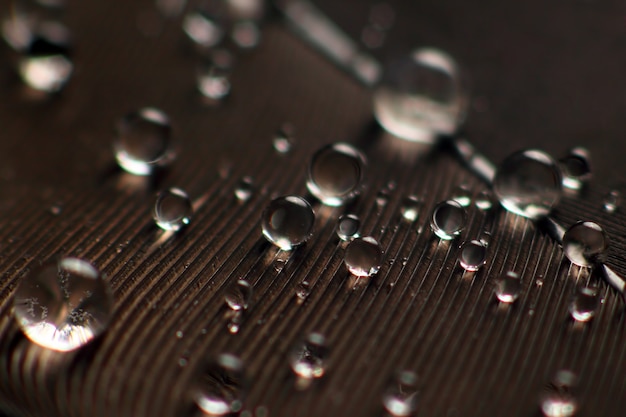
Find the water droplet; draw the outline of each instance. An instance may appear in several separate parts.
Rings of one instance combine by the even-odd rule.
[[[341,215],[338,220],[336,230],[337,235],[341,240],[346,241],[350,241],[354,238],[359,237],[359,231],[361,223],[359,217],[350,213],[345,215]]]
[[[388,202],[390,197],[390,191],[387,189],[382,189],[378,191],[378,192],[375,199],[377,206],[381,208],[385,206]]]
[[[603,205],[605,212],[610,213],[614,213],[619,207],[621,203],[621,197],[620,192],[616,190],[611,190],[604,198]]]
[[[213,11],[198,10],[189,13],[184,17],[183,24],[183,29],[187,36],[199,47],[206,49],[214,47],[220,43],[224,36],[224,30],[219,18]]]
[[[345,250],[344,259],[344,263],[350,273],[357,277],[372,277],[379,271],[382,261],[383,253],[379,243],[373,238],[368,236],[356,238],[349,243]]]
[[[230,76],[234,59],[231,53],[226,50],[218,49],[211,53],[210,58],[206,61],[201,62],[198,68],[197,75],[197,88],[203,97],[209,100],[209,103],[214,103],[224,99],[231,93],[231,87]]]
[[[588,182],[591,177],[591,168],[589,151],[586,148],[580,147],[572,148],[568,155],[560,160],[560,164],[563,176],[562,181],[563,187],[573,190],[580,190],[584,184]]]
[[[60,215],[62,211],[62,205],[60,204],[55,204],[49,208],[50,213],[56,216]]]
[[[182,339],[184,335],[183,331],[179,330],[175,333],[177,339]]]
[[[171,137],[171,126],[168,118],[162,111],[152,108],[145,108],[135,112],[129,113],[118,122],[117,129],[117,136],[113,144],[116,159],[121,168],[132,174],[139,175],[149,175],[159,168],[163,168],[171,163],[175,156],[172,148]]]
[[[588,322],[593,318],[599,305],[598,290],[594,287],[580,287],[577,291],[572,300],[569,307],[569,312],[573,319],[579,322]]]
[[[421,207],[422,203],[420,199],[413,195],[405,197],[402,201],[401,206],[401,213],[403,218],[409,222],[413,222],[417,220],[419,215],[419,210]]]
[[[386,391],[383,396],[383,406],[392,416],[401,417],[414,415],[417,409],[418,383],[418,377],[413,371],[401,371],[394,379]]]
[[[561,370],[557,374],[553,382],[548,385],[540,397],[540,408],[545,417],[570,417],[574,416],[578,409],[578,402],[572,392],[576,382],[576,377],[571,371]]]
[[[460,250],[459,259],[460,265],[467,271],[474,272],[479,270],[486,262],[487,246],[478,240],[471,240],[473,241],[463,243]]]
[[[236,23],[233,27],[231,35],[234,43],[241,48],[245,49],[249,49],[254,48],[260,43],[261,33],[256,23],[251,21],[242,21]]]
[[[475,204],[478,209],[484,211],[490,210],[492,208],[494,199],[491,191],[483,190],[478,195],[475,200]]]
[[[360,191],[363,183],[366,158],[362,153],[351,145],[344,143],[335,143],[322,148],[314,154],[309,164],[307,187],[309,191],[325,205],[334,206],[340,206],[353,199]]]
[[[518,215],[532,219],[537,219],[548,215],[551,210],[558,202],[562,193],[562,181],[560,169],[552,157],[542,151],[533,149],[517,152],[506,158],[497,171],[494,180],[494,191],[501,204],[505,209]]]
[[[563,250],[567,258],[573,263],[580,266],[589,267],[600,260],[607,250],[608,244],[608,238],[601,226],[596,223],[587,221],[580,221],[569,228],[564,235],[563,240]]]
[[[252,298],[253,292],[252,287],[248,281],[240,279],[229,288],[225,295],[224,299],[227,306],[231,309],[235,311],[239,311],[247,309]]]
[[[374,91],[374,115],[384,129],[392,134],[408,140],[431,143],[440,135],[449,135],[454,133],[465,118],[467,103],[466,91],[463,85],[458,66],[450,56],[444,52],[433,48],[416,49],[408,56],[390,65],[387,69],[382,84]]]
[[[302,303],[309,296],[310,292],[310,283],[307,281],[303,281],[297,286],[296,291],[296,296],[298,299],[298,303]]]
[[[193,212],[191,202],[187,194],[182,190],[178,188],[170,188],[159,193],[154,206],[153,217],[155,222],[161,229],[166,230],[178,231],[190,223]]]
[[[458,236],[466,226],[467,220],[467,213],[464,207],[462,207],[456,200],[447,200],[436,205],[433,211],[431,222],[431,228],[438,237],[445,240],[451,240]]]
[[[509,271],[496,280],[495,287],[494,291],[497,298],[500,302],[507,303],[513,303],[519,296],[522,288],[520,276],[516,273],[512,271]]]
[[[293,348],[289,355],[289,363],[294,373],[299,377],[305,379],[310,379],[319,378],[323,376],[326,370],[326,362],[329,351],[326,339],[322,334],[315,332],[308,334],[305,339]]]
[[[85,345],[105,331],[112,316],[113,302],[112,294],[108,283],[97,269],[85,260],[69,257],[65,257],[58,260],[45,263],[28,274],[18,285],[13,301],[13,309],[14,315],[24,334],[32,341],[46,348],[58,351],[70,351]]]
[[[471,191],[468,187],[464,185],[460,185],[454,189],[451,199],[459,203],[461,206],[466,207],[470,206],[472,201],[472,196]]]
[[[235,189],[235,195],[238,200],[242,202],[249,200],[252,195],[254,189],[252,177],[246,176],[241,179],[237,185]]]
[[[276,151],[282,154],[285,154],[290,152],[294,144],[294,129],[292,125],[288,124],[284,124],[278,131],[275,136],[273,142],[273,146]]]
[[[271,201],[262,214],[262,226],[263,234],[266,239],[283,250],[291,250],[295,247],[305,242],[311,237],[315,219],[315,215],[311,206],[306,200],[298,196],[284,196]]]
[[[217,358],[206,365],[201,371],[197,381],[197,387],[195,391],[195,401],[198,407],[206,414],[212,416],[220,416],[238,412],[242,409],[245,391],[245,379],[242,361],[234,355],[230,354],[220,354]]]

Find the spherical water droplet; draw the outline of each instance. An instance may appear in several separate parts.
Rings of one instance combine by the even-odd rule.
[[[65,257],[57,261],[47,262],[27,275],[18,285],[13,301],[13,313],[24,334],[32,341],[46,348],[58,351],[70,351],[85,345],[105,331],[112,316],[113,300],[109,285],[98,270],[85,260],[69,257]]]
[[[314,332],[309,334],[305,339],[293,348],[289,355],[289,363],[294,373],[299,377],[305,379],[310,379],[319,378],[323,376],[326,370],[326,362],[329,350],[326,339],[322,334]]]
[[[409,222],[413,222],[417,220],[419,216],[419,211],[421,207],[422,203],[420,199],[413,195],[405,197],[402,201],[401,206],[401,213],[403,218]]]
[[[559,161],[563,176],[562,182],[564,187],[573,190],[580,190],[584,184],[588,182],[591,177],[591,170],[590,155],[588,150],[582,147],[576,147],[571,150],[567,156]]]
[[[472,197],[471,190],[466,186],[463,185],[456,187],[452,194],[451,200],[458,202],[461,206],[466,207],[470,206],[472,201]]]
[[[478,271],[486,262],[487,246],[478,240],[471,240],[473,241],[463,243],[460,250],[459,259],[460,265],[466,270],[472,272]]]
[[[197,380],[197,387],[195,391],[195,401],[200,410],[211,416],[220,416],[238,412],[242,409],[245,391],[245,379],[242,361],[237,357],[231,354],[221,354],[202,369]]]
[[[235,311],[239,311],[247,309],[252,298],[253,292],[252,287],[248,281],[240,279],[229,288],[225,295],[224,299],[227,306],[231,309]]]
[[[231,35],[234,43],[241,48],[245,49],[249,49],[254,48],[259,44],[261,36],[261,32],[259,28],[255,22],[249,21],[243,21],[235,23],[233,27]]]
[[[337,235],[341,240],[345,241],[349,241],[359,236],[359,231],[361,223],[359,217],[355,215],[351,214],[341,215],[338,220],[336,230]]]
[[[447,200],[436,205],[433,211],[431,222],[431,228],[438,237],[445,240],[449,240],[453,239],[460,234],[465,227],[467,222],[467,213],[464,207],[462,207],[456,200]]]
[[[476,206],[479,210],[486,211],[491,209],[493,205],[493,201],[494,199],[492,194],[491,191],[485,190],[484,190],[476,197],[475,204]]]
[[[344,256],[344,263],[350,273],[357,277],[372,277],[379,271],[382,261],[383,253],[379,243],[373,237],[359,237],[351,241],[346,248]]]
[[[553,158],[541,150],[524,150],[513,154],[506,158],[497,171],[494,180],[494,191],[502,206],[507,210],[521,216],[534,219],[546,216],[558,202],[562,193],[562,182],[560,170]]]
[[[574,416],[578,409],[578,402],[572,392],[576,378],[574,374],[570,371],[560,371],[553,382],[546,387],[540,398],[540,407],[544,416],[549,417],[570,417]]]
[[[401,371],[391,383],[389,387],[383,395],[383,407],[393,416],[400,417],[411,416],[417,411],[418,381],[418,377],[413,371]]]
[[[219,16],[213,11],[197,10],[187,14],[184,18],[183,23],[183,29],[186,35],[198,46],[202,48],[212,48],[220,43],[224,36],[224,31]]]
[[[188,195],[182,190],[178,188],[170,188],[159,193],[156,200],[153,213],[153,217],[155,222],[161,229],[165,230],[178,231],[190,223],[193,212],[193,209]]]
[[[291,250],[295,247],[305,242],[311,237],[315,219],[315,215],[311,206],[306,200],[298,196],[284,196],[271,201],[262,214],[262,226],[263,234],[266,239],[283,250]]]
[[[564,235],[563,240],[563,250],[568,259],[574,264],[587,267],[591,266],[599,260],[605,253],[608,247],[608,238],[601,226],[596,223],[587,221],[580,221],[569,228]]]
[[[285,154],[290,152],[294,144],[294,129],[292,125],[288,124],[284,124],[278,131],[275,136],[273,142],[273,146],[276,151],[282,154]]]
[[[334,206],[340,206],[353,199],[360,191],[363,183],[366,158],[362,153],[351,145],[344,143],[336,143],[323,147],[314,154],[309,164],[307,186],[308,190],[325,205]]]
[[[496,280],[494,292],[498,300],[504,303],[513,303],[519,296],[522,288],[520,276],[516,273],[512,271],[509,271]]]
[[[237,185],[235,189],[235,195],[238,200],[244,202],[250,199],[252,195],[254,189],[252,177],[246,176],[241,179]]]
[[[569,311],[573,319],[579,322],[588,322],[593,318],[599,305],[598,290],[594,287],[580,287],[577,291],[570,304]]]
[[[433,48],[416,49],[411,55],[389,66],[382,83],[374,92],[374,114],[381,126],[390,133],[408,140],[431,143],[440,135],[449,135],[454,133],[465,118],[467,103],[466,92],[462,82],[458,67],[452,58],[444,52]]]
[[[172,147],[171,138],[171,126],[168,118],[162,111],[152,108],[145,108],[135,112],[129,113],[118,122],[117,129],[117,136],[113,144],[116,159],[121,168],[132,174],[139,175],[149,175],[157,169],[169,165],[175,157]]]
[[[616,190],[612,190],[604,197],[603,206],[605,212],[610,213],[614,213],[619,207],[621,203],[621,197],[620,192]]]
[[[198,91],[206,98],[213,102],[222,100],[228,96],[231,92],[230,71],[213,66],[203,66],[198,70],[197,85]]]

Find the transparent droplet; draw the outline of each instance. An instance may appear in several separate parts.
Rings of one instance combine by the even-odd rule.
[[[580,190],[584,184],[588,182],[591,177],[591,167],[589,151],[586,148],[580,147],[572,148],[568,155],[560,160],[560,164],[563,176],[562,181],[563,187],[573,190]]]
[[[246,387],[243,365],[242,361],[234,355],[225,353],[220,355],[201,369],[196,382],[197,386],[195,390],[195,402],[201,411],[210,416],[220,416],[238,412],[242,409]]]
[[[51,214],[55,215],[56,216],[60,215],[62,213],[63,207],[61,204],[55,204],[51,206],[49,210]]]
[[[149,175],[157,169],[169,165],[174,159],[175,155],[172,147],[170,119],[162,112],[154,108],[145,108],[135,112],[129,113],[118,122],[117,129],[117,135],[113,144],[116,159],[121,168],[132,174],[139,175]]]
[[[325,337],[321,333],[313,332],[306,336],[304,340],[296,345],[291,351],[289,355],[289,362],[293,371],[299,378],[310,379],[319,378],[323,376],[326,370],[326,363],[329,352],[329,348]]]
[[[563,370],[558,372],[553,382],[548,385],[544,390],[539,401],[541,410],[544,416],[549,417],[573,417],[576,413],[579,407],[578,402],[572,391],[576,383],[576,376],[570,371]]]
[[[453,239],[459,235],[465,227],[467,222],[467,213],[464,207],[462,207],[456,200],[447,200],[436,205],[433,212],[431,220],[431,228],[438,237],[445,240],[449,240]]]
[[[235,23],[232,29],[231,36],[234,43],[240,48],[247,49],[255,48],[259,44],[261,36],[261,31],[255,22],[251,21],[242,21]]]
[[[381,208],[385,206],[388,202],[390,197],[390,191],[387,189],[380,189],[376,195],[376,199],[375,199],[377,206]]]
[[[475,204],[477,208],[483,211],[486,211],[491,209],[493,205],[493,201],[494,199],[491,191],[483,190],[478,195],[475,200]]]
[[[288,124],[284,124],[278,131],[274,137],[273,142],[273,146],[276,151],[282,154],[289,153],[293,147],[294,143],[294,129],[292,125]]]
[[[383,396],[383,407],[393,416],[400,417],[413,416],[417,409],[418,389],[418,377],[413,371],[400,371],[390,384]]]
[[[192,204],[187,194],[182,190],[178,188],[170,188],[159,193],[154,206],[153,217],[155,222],[161,229],[165,230],[178,231],[190,223],[193,212]]]
[[[253,181],[251,177],[247,176],[242,178],[236,186],[235,191],[235,195],[238,200],[244,202],[250,199],[252,195],[254,190]]]
[[[189,13],[184,17],[183,24],[183,29],[186,35],[197,45],[202,48],[211,48],[217,46],[222,40],[225,33],[221,22],[217,12],[201,10],[197,10]]]
[[[58,351],[71,351],[88,343],[105,331],[112,316],[113,304],[113,297],[108,283],[97,269],[88,262],[79,258],[65,257],[58,260],[45,263],[28,274],[18,285],[13,300],[13,313],[24,334],[33,342],[46,348]]]
[[[593,318],[600,304],[598,294],[598,289],[594,287],[580,287],[577,291],[572,300],[569,307],[570,314],[573,319],[579,322],[588,322]]]
[[[349,241],[359,236],[359,231],[361,224],[360,218],[358,216],[351,214],[347,214],[345,215],[341,215],[338,220],[336,230],[337,235],[341,240],[345,241]]]
[[[299,303],[303,302],[309,296],[310,292],[310,283],[307,281],[302,281],[297,287],[295,293]]]
[[[345,250],[344,259],[344,263],[350,273],[357,277],[372,277],[379,271],[382,261],[383,253],[379,243],[373,238],[368,236],[356,238],[349,243]]]
[[[499,301],[505,303],[513,303],[519,297],[522,288],[520,276],[516,273],[512,271],[508,271],[496,280],[494,292]]]
[[[547,216],[560,199],[562,192],[562,179],[560,169],[552,157],[542,151],[533,149],[517,152],[507,157],[498,169],[495,176],[493,185],[495,194],[503,207],[507,210],[518,215],[532,219],[536,219]]]
[[[473,240],[468,242],[464,242],[460,248],[459,261],[460,265],[467,271],[474,272],[479,270],[486,262],[487,246],[478,240]]]
[[[325,205],[334,206],[340,206],[353,199],[360,191],[363,183],[366,158],[362,153],[351,145],[344,143],[336,143],[323,147],[314,154],[309,164],[307,186],[308,190]]]
[[[225,295],[224,299],[227,306],[231,309],[235,311],[239,311],[247,309],[252,298],[253,292],[252,287],[248,281],[240,279],[235,284],[231,285]]]
[[[422,48],[414,51],[403,59],[391,64],[386,70],[383,81],[374,93],[374,114],[381,126],[390,133],[408,140],[429,143],[433,142],[441,135],[449,135],[454,133],[465,118],[467,103],[466,91],[461,78],[459,69],[452,57],[440,50],[432,48]]]
[[[602,227],[596,223],[587,221],[580,221],[569,228],[565,233],[563,237],[563,250],[567,258],[573,263],[580,266],[590,267],[601,259],[605,253],[608,247],[608,238]]]
[[[301,197],[297,196],[284,196],[271,201],[262,214],[262,226],[263,234],[266,239],[283,250],[291,250],[295,247],[305,242],[311,237],[315,219],[315,215],[313,209],[307,201]]]
[[[620,192],[616,190],[612,190],[604,197],[603,204],[604,211],[608,213],[614,213],[619,207],[621,203],[621,196]]]
[[[465,207],[469,207],[472,201],[472,197],[471,190],[466,186],[462,185],[457,187],[453,190],[451,200],[458,202],[461,206]]]
[[[201,95],[212,102],[220,101],[226,98],[231,92],[230,69],[222,68],[212,63],[210,64],[202,64],[199,68],[197,75],[197,88]]]
[[[415,196],[411,195],[406,197],[402,200],[401,207],[401,213],[403,218],[409,222],[413,222],[417,220],[419,216],[419,211],[423,202]]]

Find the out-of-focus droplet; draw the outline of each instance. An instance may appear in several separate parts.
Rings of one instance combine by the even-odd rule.
[[[413,222],[417,220],[419,216],[419,211],[423,202],[415,196],[411,195],[406,197],[402,200],[401,207],[401,213],[403,218],[409,222]]]
[[[189,13],[184,17],[183,24],[183,29],[185,33],[195,44],[204,49],[215,47],[220,43],[225,35],[221,20],[217,13],[201,10],[197,10]]]
[[[386,30],[390,29],[393,25],[395,21],[396,13],[392,6],[389,4],[384,2],[380,2],[374,4],[370,7],[369,18],[370,23],[381,29]]]
[[[468,186],[464,185],[460,185],[453,190],[452,195],[450,199],[458,202],[461,206],[466,207],[470,206],[472,201],[472,195],[471,191]]]
[[[389,412],[391,416],[398,417],[402,417],[413,416],[417,410],[418,396],[418,377],[414,372],[405,370],[398,373],[389,386],[383,395],[383,407]]]
[[[383,81],[374,93],[374,114],[381,126],[389,133],[408,140],[428,143],[432,143],[441,135],[449,135],[454,133],[465,118],[467,104],[466,89],[462,81],[459,69],[452,57],[440,50],[432,48],[423,48],[413,51],[408,57],[391,64],[386,70]]]
[[[230,71],[211,65],[208,66],[204,65],[199,68],[197,78],[197,88],[201,95],[212,102],[217,102],[227,97],[231,93]]]
[[[549,417],[573,417],[578,410],[579,406],[578,402],[573,393],[576,383],[576,377],[571,371],[565,370],[560,370],[557,374],[553,381],[547,386],[541,395],[539,401],[540,408],[544,416]]]
[[[169,118],[160,110],[153,108],[145,108],[135,112],[129,113],[120,120],[117,125],[117,135],[113,144],[116,159],[120,167],[131,174],[140,175],[149,175],[159,168],[163,168],[172,163],[175,158],[175,153],[172,146],[171,129]]]
[[[515,214],[532,219],[536,219],[547,216],[560,199],[562,192],[562,179],[560,169],[552,157],[542,151],[532,149],[517,152],[506,158],[497,170],[494,180],[494,191],[502,206],[507,210]]]
[[[252,21],[241,21],[234,24],[231,33],[232,40],[237,46],[243,49],[251,49],[257,47],[261,38],[261,32],[257,24]]]
[[[71,351],[88,343],[105,331],[112,317],[113,305],[113,297],[108,283],[97,269],[88,262],[79,258],[65,257],[58,260],[45,263],[31,272],[19,283],[13,299],[13,313],[24,334],[32,341],[46,348],[58,351]]]
[[[225,353],[220,355],[201,369],[196,381],[195,396],[194,394],[196,404],[200,410],[209,416],[221,416],[239,412],[242,408],[245,394],[246,386],[243,365],[242,361],[234,355]]]
[[[516,273],[512,271],[508,271],[497,279],[495,283],[494,293],[499,301],[508,304],[513,303],[519,297],[522,288],[520,276]]]
[[[253,291],[252,287],[248,281],[240,279],[232,285],[230,286],[225,295],[224,298],[226,305],[232,310],[237,311],[246,310],[248,307],[252,299]]]
[[[580,266],[590,267],[602,259],[605,254],[608,247],[608,238],[602,227],[596,223],[587,221],[580,221],[569,228],[565,233],[563,237],[563,250],[567,258],[573,263]]]
[[[176,18],[182,14],[187,4],[187,0],[156,0],[156,6],[160,13],[164,16],[168,18]]]
[[[344,257],[344,263],[349,272],[355,276],[360,278],[367,277],[371,277],[378,273],[382,262],[383,252],[379,243],[373,237],[361,237],[353,239],[348,245],[345,250]]]
[[[289,363],[293,371],[299,378],[310,379],[319,378],[323,376],[326,371],[326,363],[329,352],[329,347],[325,338],[321,333],[314,332],[307,335],[304,340],[296,345],[291,351],[289,355]]]
[[[335,143],[319,149],[313,156],[309,164],[307,186],[308,190],[325,205],[334,206],[340,206],[353,199],[361,190],[365,174],[366,158],[361,152],[351,145],[344,143]]]
[[[379,48],[384,45],[386,34],[385,36],[385,32],[375,25],[368,25],[362,30],[361,35],[361,41],[367,48],[371,49],[375,49]]]
[[[577,291],[572,300],[569,307],[570,316],[576,321],[581,322],[588,322],[594,317],[600,304],[598,296],[598,289],[594,287],[580,287]]]
[[[336,233],[339,238],[344,241],[350,241],[355,238],[359,237],[359,232],[361,224],[360,218],[358,216],[351,214],[347,214],[340,216],[337,222]]]
[[[560,160],[560,164],[563,176],[562,181],[563,187],[573,190],[580,190],[590,179],[592,175],[590,157],[589,151],[586,148],[580,147],[572,148],[568,155]]]
[[[298,300],[298,304],[304,302],[308,297],[310,293],[310,283],[307,281],[302,281],[302,282],[298,284],[295,294]]]
[[[281,127],[277,132],[274,137],[273,142],[273,146],[276,151],[281,154],[285,154],[289,153],[292,149],[294,145],[294,129],[291,124],[285,123]]]
[[[475,205],[479,210],[486,211],[491,209],[493,205],[494,198],[492,192],[487,190],[482,190],[478,195],[475,200]]]
[[[193,212],[192,204],[187,194],[182,190],[178,188],[170,188],[159,193],[156,200],[153,213],[153,217],[155,222],[161,229],[165,230],[178,231],[190,223]]]
[[[478,271],[486,262],[487,246],[478,240],[473,240],[468,242],[464,242],[460,248],[459,261],[461,267],[470,272]]]
[[[315,215],[313,210],[309,203],[303,198],[298,196],[284,196],[271,201],[262,214],[262,228],[264,237],[269,241],[283,250],[291,250],[295,247],[305,242],[311,237],[315,219]]]
[[[606,194],[603,201],[603,207],[605,212],[610,213],[614,213],[618,209],[621,204],[621,196],[620,192],[616,190],[613,190]]]
[[[242,202],[248,201],[252,195],[254,190],[253,180],[250,176],[245,176],[237,184],[234,192],[237,199]]]
[[[452,240],[460,234],[465,227],[467,222],[467,213],[464,207],[454,200],[447,200],[436,205],[433,211],[431,219],[431,228],[435,234],[435,235],[444,240]]]

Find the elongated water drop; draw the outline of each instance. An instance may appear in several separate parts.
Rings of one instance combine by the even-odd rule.
[[[252,287],[248,281],[241,279],[229,287],[229,288],[224,297],[225,302],[228,307],[232,310],[237,311],[246,310],[251,302],[253,291]]]
[[[245,377],[242,361],[235,355],[225,353],[219,355],[200,370],[196,383],[195,396],[195,401],[199,409],[210,416],[217,416],[228,415],[239,412],[243,406],[245,391]]]
[[[500,302],[509,304],[514,302],[519,296],[522,288],[520,276],[516,273],[512,271],[508,271],[497,279],[495,283],[494,294],[495,292],[496,297]]]
[[[184,17],[183,24],[183,29],[188,38],[198,46],[205,49],[217,46],[222,40],[225,34],[222,22],[218,12],[211,10],[197,10],[189,13]]]
[[[382,261],[383,253],[379,243],[373,237],[357,238],[351,241],[346,248],[344,256],[344,263],[347,269],[355,276],[360,278],[365,277],[372,277],[379,271]]]
[[[178,188],[170,188],[159,193],[156,200],[153,213],[153,217],[156,224],[161,228],[165,230],[178,231],[190,223],[193,212],[192,204],[186,192]]]
[[[315,215],[310,205],[304,198],[297,196],[284,196],[271,201],[262,214],[262,228],[264,237],[273,244],[284,250],[291,250],[295,247],[305,242],[311,237],[315,219]]]
[[[588,267],[601,260],[608,247],[608,239],[602,227],[596,223],[587,221],[582,221],[576,223],[567,230],[563,238],[563,250],[567,258],[576,265]]]
[[[390,384],[383,396],[383,406],[392,416],[399,417],[405,417],[414,415],[417,409],[418,391],[418,377],[413,371],[400,371]]]
[[[351,214],[347,214],[340,216],[337,222],[336,233],[339,238],[344,241],[349,241],[355,238],[359,237],[359,232],[361,224],[360,218],[358,216]]]
[[[289,363],[294,373],[300,378],[309,379],[319,378],[323,376],[326,371],[326,363],[329,352],[329,348],[325,337],[321,333],[314,332],[307,335],[303,341],[294,346],[289,355]]]
[[[449,240],[453,239],[459,235],[465,227],[467,222],[467,213],[464,207],[462,207],[456,200],[447,200],[436,205],[433,211],[430,224],[433,231],[438,237],[445,240]]]

